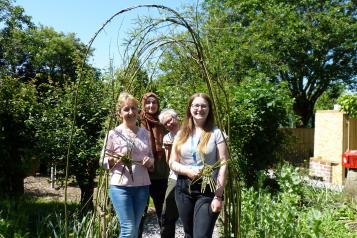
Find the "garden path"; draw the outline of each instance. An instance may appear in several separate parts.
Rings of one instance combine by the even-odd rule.
[[[64,189],[57,186],[55,188],[51,188],[50,180],[49,177],[35,176],[30,176],[25,179],[25,193],[31,196],[38,197],[46,201],[55,201],[64,202]],[[143,238],[160,238],[159,227],[156,216],[154,208],[149,208],[148,215],[144,228]],[[70,183],[70,184],[67,188],[67,197],[68,201],[73,202],[80,202],[80,189],[76,186]],[[182,224],[179,220],[177,223],[176,233],[175,238],[183,238],[184,234]],[[219,236],[218,229],[216,225],[214,232],[213,238],[218,238]]]

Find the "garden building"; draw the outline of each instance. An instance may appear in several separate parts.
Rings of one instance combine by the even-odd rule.
[[[348,118],[348,115],[337,110],[322,110],[315,113],[314,150],[313,157],[310,158],[309,165],[309,175],[314,178],[320,179],[323,181],[339,185],[343,185],[345,181],[348,170],[342,166],[342,154],[349,150],[357,150],[357,119]]]

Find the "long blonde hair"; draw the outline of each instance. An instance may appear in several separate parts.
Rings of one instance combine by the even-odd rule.
[[[185,117],[182,125],[180,129],[180,133],[174,149],[175,149],[176,154],[180,155],[182,144],[186,142],[190,135],[192,135],[194,129],[194,125],[193,120],[190,109],[192,103],[195,98],[200,97],[206,100],[208,104],[209,111],[207,117],[203,126],[203,132],[201,136],[200,142],[197,148],[198,153],[202,155],[205,154],[206,148],[215,124],[214,123],[214,117],[212,107],[212,102],[210,98],[207,94],[203,93],[197,93],[192,95],[189,100],[187,106]]]

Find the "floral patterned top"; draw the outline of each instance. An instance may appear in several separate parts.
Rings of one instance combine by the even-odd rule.
[[[133,162],[131,167],[132,173],[131,175],[129,168],[120,163],[116,165],[111,169],[109,167],[108,158],[111,156],[106,153],[104,157],[103,165],[106,169],[110,169],[111,174],[110,184],[120,186],[142,186],[151,185],[150,180],[147,168],[141,164],[145,156],[153,158],[150,141],[150,137],[149,133],[146,129],[142,128],[138,128],[137,134],[126,128],[125,128],[122,124],[112,130],[110,130],[107,136],[107,141],[105,151],[111,154],[120,155],[131,155]]]

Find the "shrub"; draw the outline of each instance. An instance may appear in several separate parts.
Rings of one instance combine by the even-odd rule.
[[[284,88],[275,85],[269,82],[264,78],[259,78],[255,79],[247,78],[240,86],[233,89],[233,96],[231,114],[231,129],[230,142],[233,152],[238,159],[235,162],[241,174],[243,179],[248,186],[256,185],[257,177],[257,172],[261,170],[266,170],[277,162],[276,152],[281,148],[284,137],[283,132],[277,129],[288,122],[288,109],[291,102]]]

